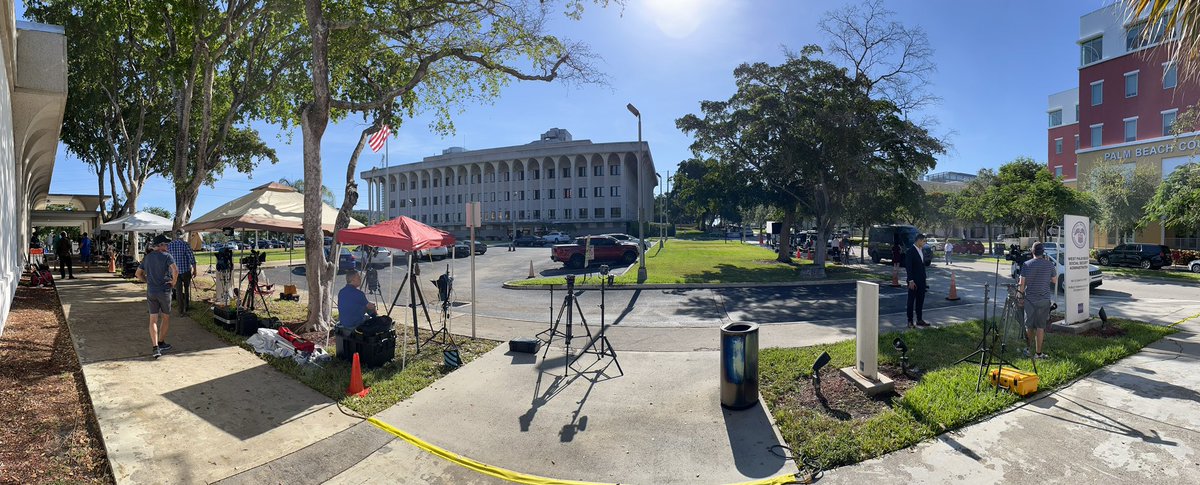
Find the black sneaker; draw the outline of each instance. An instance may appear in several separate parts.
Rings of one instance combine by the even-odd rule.
[[[909,321],[907,324],[907,328],[911,329],[916,328],[916,327],[913,322]]]
[[[160,348],[161,347],[154,346],[153,349],[152,355],[154,359],[158,359],[162,356],[162,352]]]
[[[930,327],[930,324],[922,320],[921,320],[916,323],[916,327],[925,328]]]
[[[160,351],[165,352],[170,350],[174,347],[168,343],[164,342],[159,342],[158,347],[157,347]]]

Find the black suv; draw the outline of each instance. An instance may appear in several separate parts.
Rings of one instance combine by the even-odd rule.
[[[1159,269],[1164,266],[1172,265],[1171,251],[1167,246],[1163,245],[1130,243],[1132,244],[1121,244],[1110,250],[1102,249],[1097,252],[1097,259],[1100,265],[1105,266],[1111,265],[1116,266],[1137,266],[1144,269]]]

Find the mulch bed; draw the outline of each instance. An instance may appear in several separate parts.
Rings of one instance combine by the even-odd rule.
[[[99,430],[77,357],[56,292],[53,288],[31,288],[26,279],[17,290],[0,342],[0,483],[114,483]]]
[[[841,375],[839,370],[828,367],[821,369],[819,393],[810,380],[800,383],[798,390],[792,396],[801,406],[821,412],[839,420],[866,419],[890,409],[892,401],[914,386],[918,381],[902,374],[899,366],[891,365],[879,365],[879,371],[894,380],[895,392],[869,397]]]

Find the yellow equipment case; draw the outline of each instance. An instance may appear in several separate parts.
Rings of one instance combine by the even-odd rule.
[[[989,372],[989,380],[991,384],[1006,388],[1020,396],[1027,396],[1037,391],[1039,383],[1039,378],[1036,374],[1024,372],[1014,368],[1008,367],[1004,367],[999,369],[994,369]]]

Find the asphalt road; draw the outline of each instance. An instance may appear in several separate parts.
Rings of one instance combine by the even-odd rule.
[[[604,293],[606,322],[626,326],[665,327],[715,327],[730,321],[743,321],[763,324],[855,318],[855,289],[853,283],[791,287],[653,290],[613,289]],[[564,304],[565,291],[503,289],[502,282],[527,277],[531,262],[536,275],[549,276],[567,273],[560,264],[549,261],[549,248],[519,248],[513,253],[502,247],[491,247],[487,254],[476,256],[477,313],[482,316],[548,323]],[[998,279],[995,263],[961,262],[949,267],[938,262],[930,271],[930,289],[926,301],[926,309],[958,305],[976,305],[982,317],[985,282],[991,295],[998,284],[1013,283],[1006,264],[1000,264]],[[1104,284],[1092,293],[1094,307],[1136,300],[1153,302],[1200,301],[1197,285],[1106,277]],[[432,313],[437,292],[430,281],[449,269],[455,278],[453,312],[469,313],[471,294],[469,260],[448,260],[421,263],[419,281]],[[402,266],[380,269],[380,292],[371,296],[374,300],[391,302],[406,273]],[[883,284],[880,289],[880,315],[904,313],[906,291]],[[577,300],[589,322],[599,321],[602,294],[598,289],[579,292]],[[266,275],[273,283],[288,283],[289,268],[267,268]],[[946,300],[951,272],[955,275],[959,301]],[[303,290],[306,286],[302,268],[294,268],[290,279]],[[617,266],[614,272],[637,269]],[[340,276],[335,286],[341,287],[344,283]],[[881,265],[875,267],[885,272],[888,267]]]

